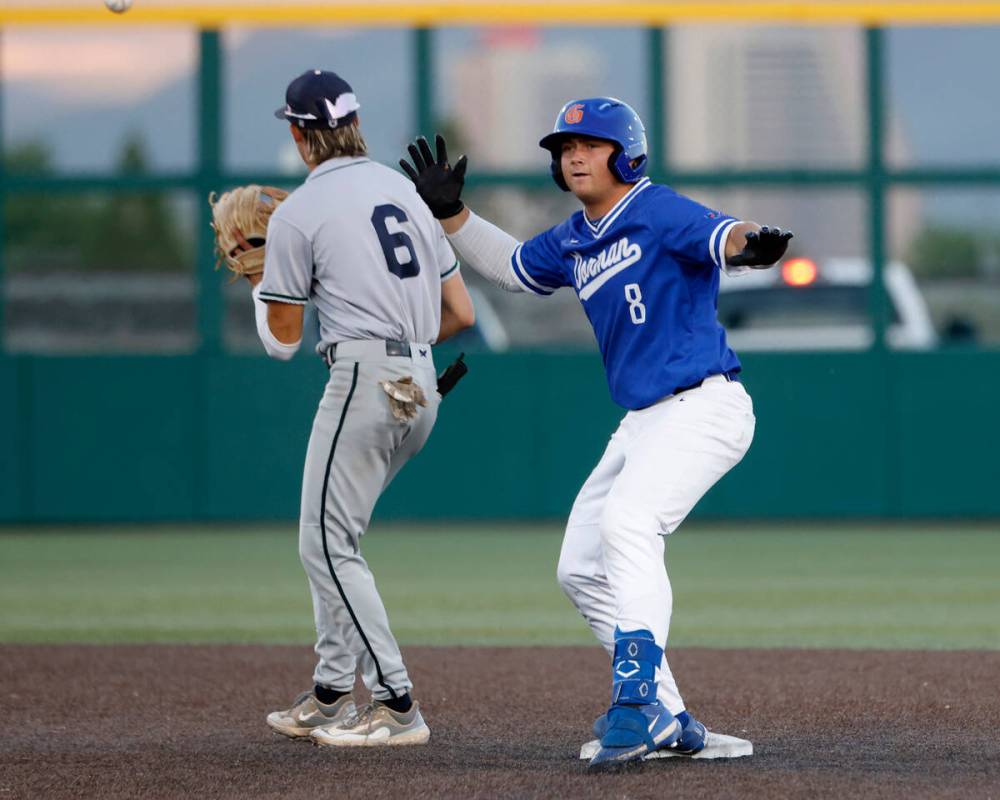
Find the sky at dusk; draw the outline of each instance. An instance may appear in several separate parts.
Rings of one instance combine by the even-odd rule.
[[[192,117],[198,38],[188,27],[102,27],[70,28],[10,27],[0,36],[0,77],[3,83],[3,126],[6,143],[37,125],[36,97],[61,124],[71,124],[77,109],[81,115],[106,107],[127,123],[131,109],[158,101],[158,92],[174,98],[171,114]],[[1000,73],[1000,27],[964,28],[901,28],[888,30],[886,53],[890,113],[899,117],[917,163],[1000,163],[1000,110],[994,76]],[[333,63],[369,64],[355,80],[363,85],[367,119],[401,130],[385,143],[395,152],[397,138],[408,136],[412,111],[412,75],[408,75],[410,39],[405,31],[394,29],[261,30],[234,28],[223,31],[223,44],[242,74],[226,76],[232,84],[255,70],[275,84],[266,86],[267,104],[277,105],[289,76],[301,69]],[[607,52],[635,50],[634,30],[581,28],[546,34],[548,42],[575,37]],[[467,47],[462,29],[443,30],[438,39],[444,54],[437,67],[440,82],[450,47]],[[641,54],[627,52],[607,62],[620,73],[641,73]],[[248,93],[255,96],[266,90],[259,79],[230,102],[249,104]],[[373,49],[384,54],[375,64],[369,58]],[[244,48],[251,37],[265,46]],[[280,79],[268,74],[280,70]]]

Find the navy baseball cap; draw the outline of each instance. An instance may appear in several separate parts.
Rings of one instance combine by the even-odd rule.
[[[306,72],[294,79],[286,89],[286,105],[275,111],[275,117],[291,122],[301,128],[316,129],[334,129],[350,122],[354,119],[360,106],[350,85],[334,72],[315,69]]]

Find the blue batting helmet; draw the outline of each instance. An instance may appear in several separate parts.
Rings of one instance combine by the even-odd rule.
[[[561,109],[552,132],[540,140],[539,145],[552,153],[551,173],[558,186],[565,191],[569,191],[561,170],[561,144],[564,139],[571,136],[587,136],[609,141],[616,145],[608,165],[612,173],[624,183],[635,183],[645,174],[648,161],[645,131],[640,117],[629,105],[617,99],[608,97],[600,97],[571,101]]]

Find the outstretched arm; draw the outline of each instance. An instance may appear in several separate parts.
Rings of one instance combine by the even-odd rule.
[[[436,135],[436,159],[425,138],[419,137],[414,144],[407,146],[413,164],[404,159],[399,162],[403,170],[414,182],[418,193],[438,220],[461,261],[482,275],[493,284],[508,291],[516,292],[524,291],[511,266],[511,259],[520,241],[496,226],[472,213],[460,199],[468,160],[463,155],[453,167],[449,163],[444,137]]]
[[[762,227],[753,222],[741,222],[730,230],[725,249],[726,264],[734,267],[745,266],[760,269],[770,267],[782,258],[787,248],[789,240],[795,235],[790,231],[783,232],[780,228]]]

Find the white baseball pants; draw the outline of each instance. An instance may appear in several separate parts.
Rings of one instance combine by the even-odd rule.
[[[671,396],[647,408],[628,412],[611,438],[603,456],[579,492],[568,521],[558,567],[558,579],[564,591],[589,624],[603,647],[613,654],[615,626],[624,631],[643,629],[651,631],[657,644],[666,650],[672,607],[672,592],[664,561],[664,535],[674,532],[704,494],[746,454],[753,437],[755,421],[751,399],[741,384],[719,375],[710,377],[699,387]],[[658,679],[658,697],[673,714],[686,709],[664,655]]]

